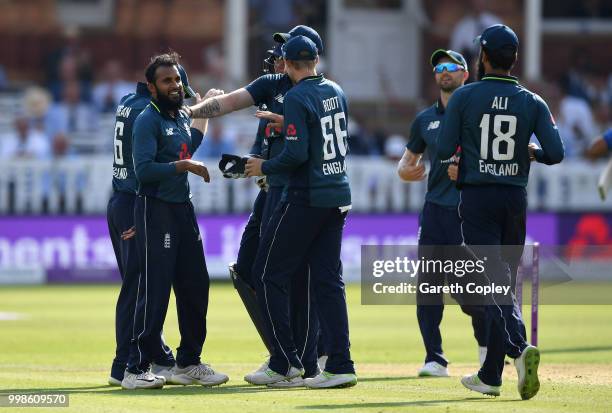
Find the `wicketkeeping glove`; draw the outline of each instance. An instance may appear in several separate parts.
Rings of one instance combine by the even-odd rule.
[[[223,174],[224,178],[231,178],[235,179],[242,178],[246,178],[245,169],[246,163],[249,157],[241,157],[236,155],[226,154],[222,154],[222,157],[219,163],[219,168]]]

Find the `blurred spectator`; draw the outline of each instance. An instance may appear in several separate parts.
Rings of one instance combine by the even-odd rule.
[[[385,157],[389,160],[395,162],[399,161],[402,157],[404,153],[406,148],[407,140],[404,136],[397,134],[389,136],[385,142],[384,153]]]
[[[46,159],[51,155],[49,141],[43,133],[31,127],[26,116],[20,116],[15,119],[14,130],[0,138],[0,159],[6,160],[23,159],[34,159],[41,160]]]
[[[470,0],[471,7],[468,7],[468,12],[455,26],[451,35],[450,42],[450,49],[454,50],[460,53],[465,57],[469,67],[473,69],[479,50],[479,45],[473,41],[478,36],[488,27],[495,24],[502,23],[501,19],[497,16],[487,11],[486,10],[486,0]]]
[[[69,138],[64,134],[60,133],[54,137],[51,148],[52,152],[52,159],[51,168],[43,177],[42,187],[43,195],[43,212],[49,212],[52,195],[54,193],[58,203],[57,210],[60,214],[66,212],[68,192],[76,192],[76,197],[70,195],[69,198],[76,198],[75,212],[79,214],[82,210],[82,197],[85,190],[87,178],[86,171],[80,170],[75,173],[65,167],[67,163],[77,155],[71,145]]]
[[[125,95],[132,92],[134,87],[132,83],[123,79],[124,72],[120,62],[117,60],[111,59],[106,62],[102,74],[101,82],[96,85],[93,90],[93,102],[97,110],[101,112],[114,112],[121,98]]]
[[[591,109],[586,100],[569,93],[566,83],[564,92],[566,93],[562,98],[559,105],[559,114],[558,125],[560,134],[564,142],[566,158],[578,157],[582,155],[589,146],[591,138],[596,135],[596,126]]]
[[[51,117],[49,109],[51,102],[51,95],[44,89],[37,87],[31,87],[25,91],[23,99],[23,104],[26,115],[32,128],[44,134],[49,139],[59,132],[54,121]]]
[[[361,125],[355,118],[349,118],[348,125],[348,134],[349,154],[358,156],[379,155],[380,153],[377,149],[374,139]]]
[[[233,142],[224,132],[222,125],[219,121],[210,121],[208,132],[203,141],[195,156],[197,159],[212,158],[220,158],[223,153],[234,154],[236,150],[236,148]]]
[[[79,81],[81,97],[84,101],[90,101],[91,97],[91,84],[93,77],[93,72],[91,66],[91,56],[89,52],[81,46],[80,42],[78,29],[75,27],[68,27],[65,31],[62,45],[47,57],[47,84],[55,101],[59,101],[63,95],[63,87],[66,82]]]
[[[562,80],[562,87],[565,93],[572,96],[583,99],[589,103],[593,101],[595,92],[590,86],[587,80],[590,71],[591,63],[590,59],[579,49],[574,49],[569,60],[570,67],[568,68],[567,73]]]
[[[63,96],[61,101],[52,105],[49,112],[50,121],[53,125],[53,137],[58,133],[66,133],[70,134],[74,133],[91,132],[95,129],[97,118],[95,111],[91,105],[81,100],[80,84],[76,81],[66,83],[63,92]]]

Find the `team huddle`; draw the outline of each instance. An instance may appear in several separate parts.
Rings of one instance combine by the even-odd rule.
[[[237,261],[229,266],[231,279],[269,353],[266,363],[243,378],[250,384],[275,388],[331,388],[355,386],[357,378],[350,352],[349,326],[340,255],[343,229],[352,203],[345,159],[349,150],[347,99],[339,86],[316,71],[324,47],[319,34],[308,26],[297,26],[287,33],[274,33],[275,46],[265,60],[264,75],[242,88],[229,93],[211,88],[202,99],[189,85],[188,76],[173,53],[154,56],[145,71],[146,83],[138,83],[136,92],[123,97],[116,112],[113,194],[108,206],[109,229],[123,281],[116,308],[116,354],[108,383],[128,389],[160,388],[167,384],[215,386],[230,380],[200,359],[206,336],[209,279],[199,230],[189,192],[188,172],[209,180],[207,167],[191,158],[206,134],[208,119],[257,105],[260,120],[255,141],[248,157],[225,154],[219,165],[226,179],[256,177],[260,189],[241,240]],[[563,147],[551,114],[541,98],[522,87],[510,73],[517,57],[518,39],[509,27],[495,24],[480,35],[479,81],[464,86],[469,67],[461,54],[440,48],[430,57],[441,97],[432,107],[418,114],[397,173],[406,181],[424,180],[426,170],[420,160],[426,148],[431,162],[426,199],[419,228],[419,246],[463,245],[476,258],[484,252],[477,246],[525,245],[526,187],[530,161],[554,164],[563,159]],[[481,360],[481,371],[461,380],[467,388],[486,394],[499,395],[505,355],[515,359],[521,397],[528,400],[538,392],[539,349],[528,344],[519,308],[514,300],[490,305],[462,305],[462,310],[471,316]],[[443,304],[441,300],[432,304],[417,300],[417,317],[427,353],[420,376],[448,376],[440,332]],[[181,341],[175,355],[164,341],[163,330],[171,289],[175,292]],[[488,283],[515,278],[519,258],[497,255],[487,263]],[[196,104],[185,106],[184,97],[195,98]],[[529,142],[534,133],[543,148]]]

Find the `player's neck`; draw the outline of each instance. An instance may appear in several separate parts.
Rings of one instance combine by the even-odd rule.
[[[452,94],[452,92],[448,92],[440,90],[440,100],[444,108],[446,108],[449,100]]]
[[[316,68],[312,70],[307,70],[296,72],[294,80],[296,84],[298,83],[305,78],[310,77],[316,76],[318,75],[316,69]]]
[[[510,71],[508,71],[501,69],[494,69],[490,68],[492,69],[486,71],[484,76],[511,76],[511,75]]]

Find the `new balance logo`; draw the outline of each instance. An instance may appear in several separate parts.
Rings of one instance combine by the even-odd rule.
[[[439,128],[440,124],[440,121],[438,120],[434,121],[431,121],[428,126],[427,129],[428,130],[436,129]]]
[[[284,96],[281,94],[279,94],[274,97],[274,98],[277,102],[282,103],[284,102]]]
[[[171,238],[169,233],[166,233],[164,239],[164,248],[166,249],[170,249],[171,247]]]
[[[173,128],[166,128],[165,132],[166,136],[170,136],[173,135]]]

